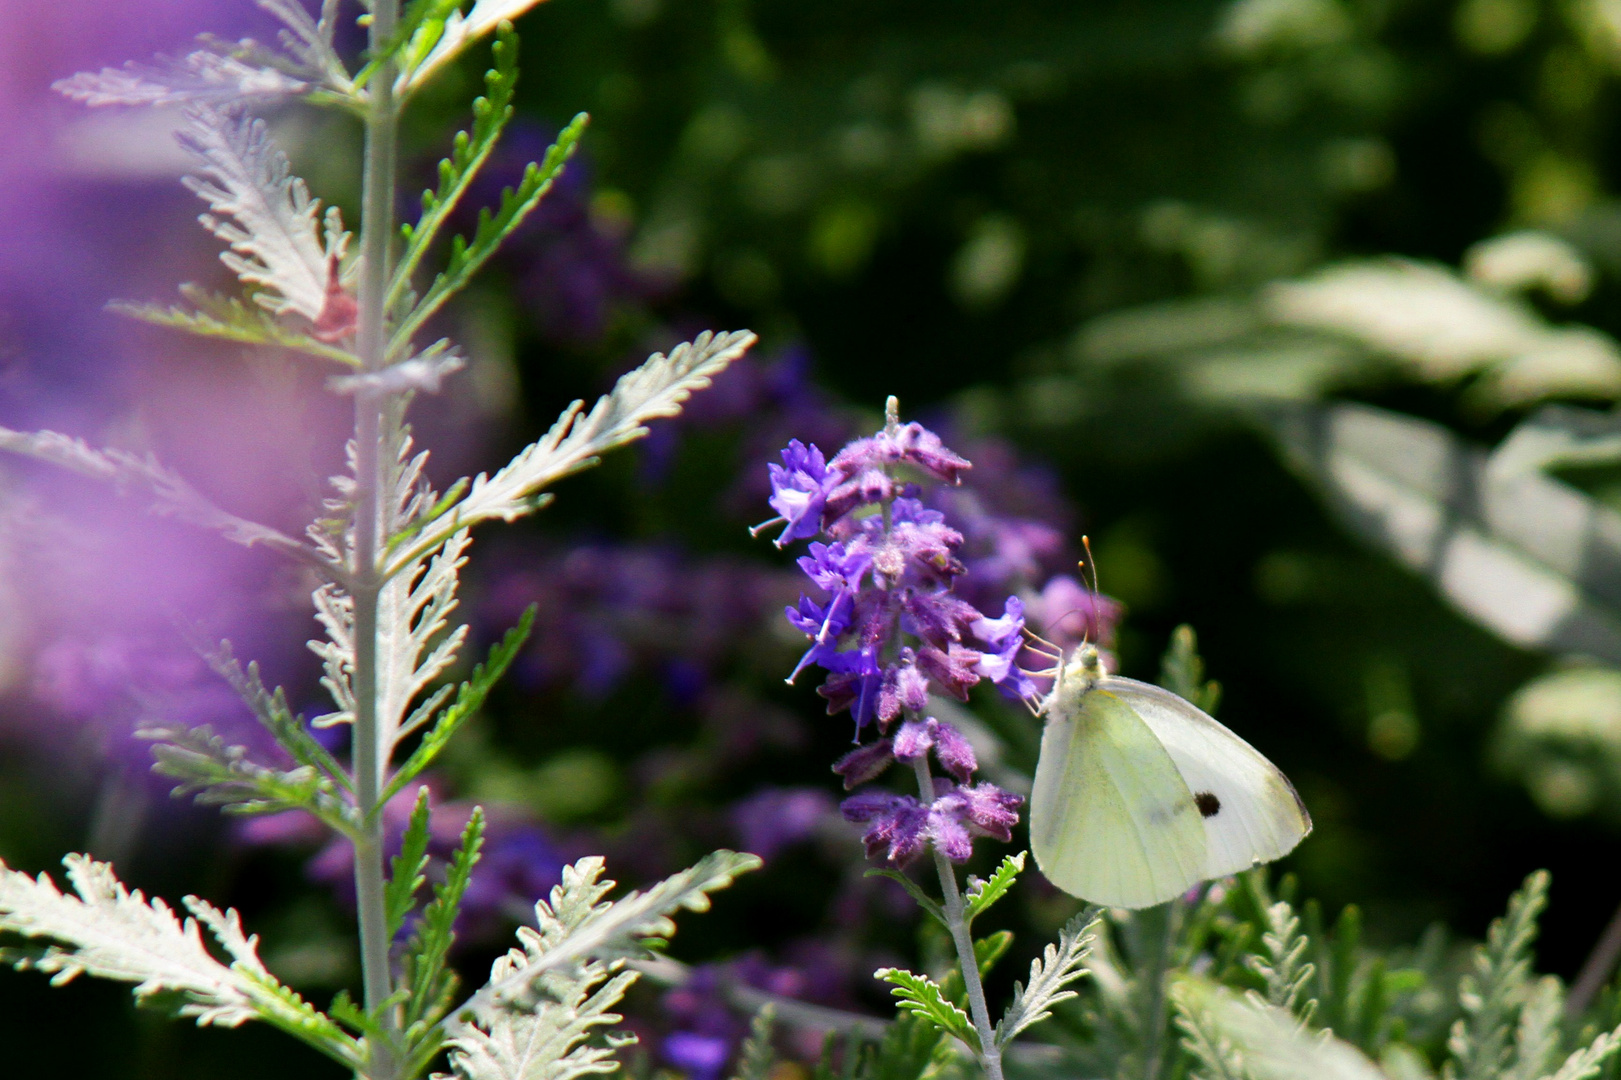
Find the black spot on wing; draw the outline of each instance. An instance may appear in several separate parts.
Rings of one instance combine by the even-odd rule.
[[[1220,799],[1212,792],[1205,791],[1195,794],[1194,801],[1197,808],[1203,817],[1208,819],[1219,813],[1221,809]]]

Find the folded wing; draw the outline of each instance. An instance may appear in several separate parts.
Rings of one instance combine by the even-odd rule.
[[[1103,682],[1098,690],[1112,692],[1139,717],[1170,756],[1203,816],[1208,861],[1200,877],[1211,878],[1236,873],[1287,855],[1311,830],[1311,819],[1293,786],[1280,770],[1239,736],[1185,700],[1161,688],[1116,676]]]

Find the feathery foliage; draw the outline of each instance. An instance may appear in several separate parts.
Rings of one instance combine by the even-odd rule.
[[[1545,871],[1530,875],[1511,899],[1507,914],[1490,926],[1486,943],[1475,951],[1469,974],[1460,982],[1459,995],[1464,1015],[1454,1025],[1447,1042],[1450,1057],[1443,1074],[1449,1080],[1495,1080],[1512,1056],[1516,1021],[1531,984],[1532,958],[1531,947],[1537,932],[1537,920],[1547,903],[1549,878]]]
[[[1100,917],[1096,911],[1087,911],[1077,915],[1063,927],[1058,942],[1046,946],[1042,956],[1032,961],[1027,983],[1015,984],[1014,997],[996,1028],[996,1039],[999,1044],[1006,1045],[1028,1028],[1048,1018],[1056,1004],[1076,996],[1076,992],[1067,986],[1087,973],[1084,966]]]
[[[258,287],[252,299],[273,313],[295,312],[313,323],[320,320],[349,240],[335,206],[320,220],[320,201],[312,198],[304,181],[291,174],[287,158],[273,142],[264,123],[239,109],[221,111],[196,107],[187,112],[189,123],[181,134],[181,144],[197,161],[198,173],[184,179],[187,187],[209,204],[211,212],[200,217],[204,225],[229,246],[220,258],[245,283]]]
[[[426,292],[394,330],[389,352],[391,357],[406,349],[412,337],[431,316],[464,287],[507,238],[538,205],[574,152],[589,118],[581,112],[562,130],[539,163],[530,163],[516,188],[503,190],[499,207],[492,213],[482,209],[471,241],[459,235],[453,239],[447,265],[436,277]]]
[[[307,764],[291,770],[280,770],[251,760],[247,747],[229,744],[206,725],[195,728],[157,723],[142,727],[137,734],[153,743],[154,771],[181,782],[172,790],[175,796],[194,795],[199,803],[220,806],[226,813],[261,814],[293,810],[307,811],[339,833],[349,833],[354,825],[354,811],[329,778]]]
[[[892,985],[891,994],[898,1000],[897,1008],[922,1020],[957,1039],[977,1052],[979,1048],[979,1038],[966,1012],[947,998],[941,986],[929,978],[903,969],[881,968],[874,972],[874,978]]]
[[[251,307],[236,298],[212,295],[192,285],[181,285],[180,292],[191,302],[192,308],[116,301],[108,305],[110,311],[141,321],[178,330],[198,336],[254,345],[287,349],[352,368],[360,363],[352,353],[290,328],[258,305]]]
[[[1014,884],[1019,874],[1024,870],[1027,852],[1021,852],[1017,855],[1006,856],[988,879],[971,878],[964,894],[965,911],[964,918],[971,925],[972,921],[1002,898]]]
[[[171,1005],[178,1016],[194,1017],[199,1025],[237,1026],[250,1020],[264,1020],[300,1038],[348,1066],[358,1063],[357,1047],[338,1027],[277,982],[257,957],[257,939],[244,935],[236,911],[222,912],[194,896],[183,901],[190,916],[183,923],[163,901],[127,889],[115,876],[111,865],[73,854],[63,860],[76,895],[61,893],[46,874],[36,878],[0,865],[0,931],[53,943],[39,950],[8,949],[3,957],[15,966],[46,972],[58,986],[82,974],[133,983],[136,999]],[[205,947],[200,932],[204,925],[232,962],[221,964]]]

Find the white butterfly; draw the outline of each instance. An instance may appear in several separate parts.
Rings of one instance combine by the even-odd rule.
[[[1095,648],[1084,645],[1058,674],[1055,687],[1038,709],[1046,721],[1029,810],[1033,854],[1044,875],[1065,892],[1108,907],[1143,908],[1171,899],[1202,881],[1235,873],[1284,856],[1311,831],[1311,818],[1287,777],[1253,747],[1194,705],[1160,687],[1106,674]]]

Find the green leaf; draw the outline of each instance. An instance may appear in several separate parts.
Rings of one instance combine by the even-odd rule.
[[[473,871],[480,857],[485,821],[482,808],[475,808],[464,830],[458,850],[452,858],[444,881],[435,886],[433,899],[424,908],[420,922],[406,951],[403,982],[410,992],[403,1009],[407,1030],[420,1022],[434,1023],[448,1006],[456,984],[455,973],[446,968],[446,958],[454,939],[454,924]]]
[[[437,188],[422,192],[422,213],[417,223],[401,225],[405,246],[390,284],[385,304],[392,311],[410,288],[412,277],[446,220],[469,188],[495,146],[513,112],[511,103],[517,78],[518,38],[509,25],[502,25],[492,46],[494,66],[485,73],[486,93],[474,101],[472,129],[455,134],[451,155],[439,162]]]
[[[1513,644],[1621,663],[1621,514],[1546,473],[1547,465],[1579,457],[1586,446],[1599,457],[1609,453],[1621,430],[1612,414],[1565,407],[1547,407],[1525,421],[1491,454],[1437,424],[1358,403],[1274,411],[1267,420],[1289,463],[1316,485],[1343,524],[1354,534],[1416,572],[1462,613]]]
[[[1317,1001],[1307,995],[1306,990],[1317,968],[1306,958],[1312,941],[1300,931],[1300,919],[1288,902],[1279,901],[1265,908],[1267,924],[1260,941],[1263,952],[1246,957],[1245,966],[1262,977],[1266,984],[1265,999],[1270,1004],[1290,1011],[1306,1022],[1310,1019],[1317,1007]]]
[[[775,1060],[772,1039],[775,1015],[775,1005],[768,1003],[760,1008],[751,1022],[750,1031],[739,1052],[734,1080],[769,1080]]]
[[[1324,1033],[1307,1031],[1290,1012],[1238,994],[1200,976],[1180,975],[1174,978],[1169,992],[1185,1036],[1184,1045],[1204,1067],[1202,1076],[1217,1080],[1387,1080],[1383,1073],[1354,1046]]]
[[[200,804],[221,806],[227,814],[265,814],[297,809],[307,811],[338,832],[349,835],[355,826],[353,810],[327,778],[308,765],[285,772],[250,760],[246,747],[229,745],[207,725],[192,729],[176,725],[155,725],[140,729],[136,736],[154,742],[155,772],[181,781],[172,791],[177,797],[193,793]]]
[[[352,782],[348,774],[325,747],[313,737],[302,720],[290,710],[281,687],[269,692],[262,682],[257,664],[251,661],[245,672],[235,658],[229,641],[222,641],[216,649],[199,649],[211,668],[231,686],[252,711],[260,723],[299,764],[317,769],[341,788],[352,791]]]
[[[1195,632],[1190,625],[1182,624],[1173,631],[1170,642],[1161,662],[1159,684],[1207,713],[1213,714],[1219,701],[1221,689],[1219,682],[1204,680],[1204,662],[1198,652]]]
[[[905,1012],[890,1023],[876,1046],[871,1045],[861,1048],[859,1059],[846,1047],[846,1071],[865,1080],[918,1080],[927,1075],[934,1075],[933,1065],[951,1055],[949,1036],[931,1022]],[[818,1068],[814,1076],[826,1080],[834,1080],[835,1076],[831,1069]]]
[[[443,712],[387,786],[378,805],[383,806],[434,761],[453,735],[482,705],[490,690],[505,672],[529,635],[537,609],[533,604],[525,612],[518,625],[509,631],[491,650],[485,663],[475,667],[469,679],[460,685],[455,701]]]
[[[352,353],[286,327],[270,313],[257,305],[246,304],[238,299],[211,294],[193,285],[181,285],[180,290],[193,306],[193,311],[180,307],[118,301],[108,304],[109,311],[152,324],[172,328],[196,335],[254,345],[285,348],[351,368],[360,367],[359,359]]]
[[[915,882],[901,872],[887,869],[869,869],[864,872],[864,877],[883,877],[900,884],[913,898],[921,908],[943,926],[949,928],[949,923],[945,914],[939,903],[933,899]]]
[[[1027,852],[1021,852],[1017,855],[1006,856],[998,867],[988,879],[970,878],[964,898],[965,904],[964,918],[971,925],[973,920],[1005,895],[1025,867]]]
[[[977,1053],[980,1049],[979,1039],[970,1022],[967,1013],[946,999],[939,985],[929,978],[902,969],[882,968],[874,972],[874,977],[893,986],[891,993],[898,1000],[898,1009],[920,1017],[961,1041]]]
[[[402,8],[393,35],[374,52],[353,79],[354,88],[358,90],[365,87],[386,62],[397,58],[401,72],[408,75],[428,54],[441,38],[448,18],[460,8],[462,0],[409,0]]]
[[[430,838],[429,827],[430,816],[429,791],[425,785],[419,791],[412,815],[402,841],[401,851],[392,859],[390,878],[385,889],[385,908],[389,938],[394,939],[414,905],[416,893],[425,882],[424,870],[428,862],[427,850]]]
[[[1507,913],[1490,925],[1486,943],[1475,950],[1470,973],[1460,980],[1459,995],[1465,1015],[1454,1024],[1447,1043],[1450,1056],[1445,1076],[1459,1080],[1495,1080],[1508,1060],[1520,1009],[1529,990],[1532,965],[1531,946],[1537,932],[1537,919],[1547,903],[1549,876],[1545,870],[1531,874],[1511,899]]]
[[[580,113],[561,132],[540,163],[530,163],[518,188],[504,190],[497,210],[492,214],[487,208],[481,211],[472,241],[455,236],[446,267],[436,278],[422,298],[396,329],[389,347],[390,358],[408,348],[413,335],[449,298],[461,289],[496,251],[505,237],[515,230],[539,203],[574,152],[588,120],[587,114]]]
[[[1002,930],[980,939],[975,940],[973,944],[977,964],[982,978],[988,976],[992,968],[1006,953],[1012,943],[1014,935],[1011,931]]]
[[[1032,961],[1027,984],[1015,983],[1013,1000],[996,1026],[995,1038],[997,1046],[1006,1046],[1024,1030],[1050,1017],[1053,1005],[1078,995],[1067,986],[1087,973],[1083,964],[1093,945],[1095,931],[1101,916],[1096,907],[1090,907],[1074,917],[1061,929],[1059,942],[1046,946],[1042,956]]]

